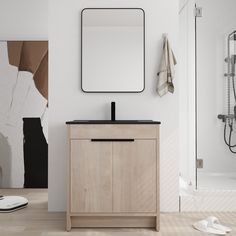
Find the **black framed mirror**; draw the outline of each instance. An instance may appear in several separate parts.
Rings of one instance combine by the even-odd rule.
[[[84,8],[81,13],[81,90],[88,93],[138,93],[143,91],[145,87],[145,13],[143,9],[139,8]]]

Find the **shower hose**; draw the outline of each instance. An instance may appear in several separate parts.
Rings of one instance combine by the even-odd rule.
[[[236,154],[236,150],[235,152],[232,148],[236,147],[236,145],[232,145],[231,143],[232,139],[233,126],[231,122],[229,125],[230,131],[229,135],[229,139],[228,140],[226,139],[227,131],[226,132],[227,127],[226,129],[227,125],[225,121],[224,130],[224,139],[225,143],[229,148],[229,149],[232,153]]]
[[[228,146],[230,151],[234,154],[236,154],[236,149],[235,151],[232,149],[236,147],[236,144],[232,145],[232,140],[233,124],[233,118],[228,118],[225,120],[224,131],[224,141],[227,146]],[[234,96],[235,104],[236,102],[236,94],[234,78],[233,76],[232,78],[233,92]],[[229,134],[228,141],[226,137],[227,135],[227,120],[228,119],[229,130]],[[236,105],[234,108],[234,119],[236,119],[236,115],[235,110],[236,112]],[[228,109],[230,109],[230,101],[229,99]],[[228,96],[230,96],[230,88],[228,91]]]

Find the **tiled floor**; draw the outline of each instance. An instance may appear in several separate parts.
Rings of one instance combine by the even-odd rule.
[[[214,215],[220,219],[224,224],[234,229],[228,236],[236,236],[236,213],[180,213],[169,213],[161,214],[161,231],[157,232],[151,229],[74,229],[70,232],[65,232],[65,213],[47,213],[47,190],[37,190],[23,189],[15,190],[0,190],[1,195],[19,195],[26,196],[29,200],[29,207],[13,213],[0,213],[0,236],[10,236],[14,235],[21,236],[68,236],[72,235],[81,236],[194,236],[209,235],[194,230],[191,226],[192,223],[196,221],[204,218],[210,215]]]

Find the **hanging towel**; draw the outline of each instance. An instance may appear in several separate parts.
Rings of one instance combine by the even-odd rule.
[[[168,92],[174,93],[174,86],[173,81],[175,72],[174,67],[177,63],[174,55],[172,50],[171,49],[170,44],[168,40],[167,35],[164,35],[163,50],[159,72],[157,73],[158,77],[157,88],[157,93],[161,96],[165,95]]]

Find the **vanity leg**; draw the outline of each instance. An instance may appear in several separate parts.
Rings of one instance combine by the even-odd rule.
[[[66,218],[66,231],[70,231],[71,229],[71,219],[69,215],[67,215]]]
[[[160,217],[158,216],[156,216],[156,231],[158,231],[159,233],[160,229]]]

